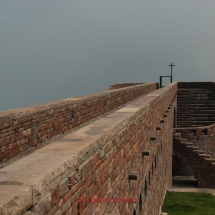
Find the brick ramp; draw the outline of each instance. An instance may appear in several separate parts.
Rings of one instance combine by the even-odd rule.
[[[194,144],[190,142],[188,142],[186,138],[181,138],[181,133],[174,133],[174,139],[173,143],[174,153],[177,153],[184,157],[188,160],[191,168],[194,172],[196,178],[198,182],[198,186],[204,188],[215,188],[215,159],[212,159],[210,155],[206,154],[203,150],[200,150],[198,146],[194,146]]]

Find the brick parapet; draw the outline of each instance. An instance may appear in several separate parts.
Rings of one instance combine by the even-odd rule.
[[[122,88],[134,86],[144,84],[146,83],[117,83],[119,84],[115,84],[110,86],[106,89],[106,91],[111,90],[119,89]]]
[[[43,181],[36,185],[37,190],[32,185],[33,191],[33,205],[27,209],[26,214],[71,214],[76,215],[83,214],[87,215],[94,214],[132,214],[135,210],[137,214],[141,212],[153,215],[159,214],[166,188],[171,185],[172,173],[172,148],[174,108],[176,107],[177,99],[176,95],[177,89],[177,85],[173,83],[161,89],[142,97],[131,103],[125,108],[134,108],[136,102],[142,106],[128,117],[119,123],[77,154],[76,159],[73,163],[66,162],[64,166],[64,173],[58,172],[53,173]],[[138,199],[138,203],[85,203],[78,198],[104,198],[108,197],[112,198],[116,197],[127,198],[133,197]],[[137,180],[129,180],[128,175],[132,173],[137,174]],[[42,189],[37,186],[44,186],[43,183],[46,183],[46,189]],[[7,211],[7,205],[2,210]],[[140,199],[142,199],[142,206],[140,206]]]
[[[81,125],[86,122],[120,106],[140,96],[156,89],[156,83],[150,83],[148,84],[143,84],[126,88],[112,90],[76,98],[71,98],[39,105],[0,112],[0,161],[7,160],[23,151],[36,146],[60,134],[62,134],[71,129]]]
[[[132,214],[134,210],[141,213],[139,204],[141,195],[142,199],[142,211],[148,214],[157,215],[161,207],[166,188],[171,186],[172,180],[172,134],[174,112],[174,108],[177,104],[175,95],[177,89],[174,84],[168,88],[153,92],[153,94],[146,96],[145,101],[149,100],[154,97],[150,102],[145,105],[131,117],[127,119],[125,124],[118,131],[116,136],[106,140],[108,142],[104,146],[100,156],[97,156],[97,165],[93,168],[89,167],[88,172],[83,179],[77,181],[75,187],[79,185],[83,188],[82,194],[77,191],[74,194],[66,197],[71,199],[71,207],[66,214],[78,214],[78,209],[81,214],[92,214],[92,212],[97,212],[97,214]],[[96,204],[88,203],[78,203],[77,198],[91,198],[121,197],[124,198],[134,197],[138,199],[138,203],[134,204],[128,204],[125,208],[125,204],[116,204],[100,203]],[[137,181],[129,181],[127,176],[131,173],[137,173]],[[142,157],[142,151],[149,151],[151,155]],[[85,163],[85,165],[91,161],[88,159]],[[85,181],[89,182],[86,187]],[[159,126],[160,130],[155,129]],[[75,199],[73,196],[76,194]],[[100,169],[100,171],[94,171]]]

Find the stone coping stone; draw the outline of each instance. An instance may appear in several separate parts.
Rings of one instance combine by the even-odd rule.
[[[3,214],[18,214],[35,204],[56,188],[60,183],[71,175],[96,153],[103,149],[103,146],[115,137],[141,114],[147,111],[151,103],[159,97],[156,95],[161,95],[169,90],[175,84],[171,84],[166,87],[152,92],[154,96],[148,96],[144,95],[112,111],[89,122],[82,126],[55,138],[51,140],[24,156],[4,162],[0,166],[0,192],[1,197],[7,194],[7,198],[0,201],[0,212]],[[13,209],[14,207],[14,213],[6,212]],[[11,207],[11,201],[13,203]]]
[[[0,196],[1,194],[0,203],[0,214],[23,214],[28,208],[32,206],[33,203],[32,198],[32,190],[31,186],[14,185],[10,185],[10,182],[7,182],[7,184],[5,183],[7,185],[0,185]]]

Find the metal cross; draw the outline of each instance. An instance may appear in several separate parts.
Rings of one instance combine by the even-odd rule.
[[[172,82],[172,70],[173,68],[171,67],[176,66],[171,63],[171,65],[169,65],[171,68],[171,84]]]

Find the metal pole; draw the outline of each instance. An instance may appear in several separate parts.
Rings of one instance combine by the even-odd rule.
[[[171,67],[176,66],[171,63],[171,65],[169,65],[171,68],[171,84],[172,82],[172,74],[173,68]]]

